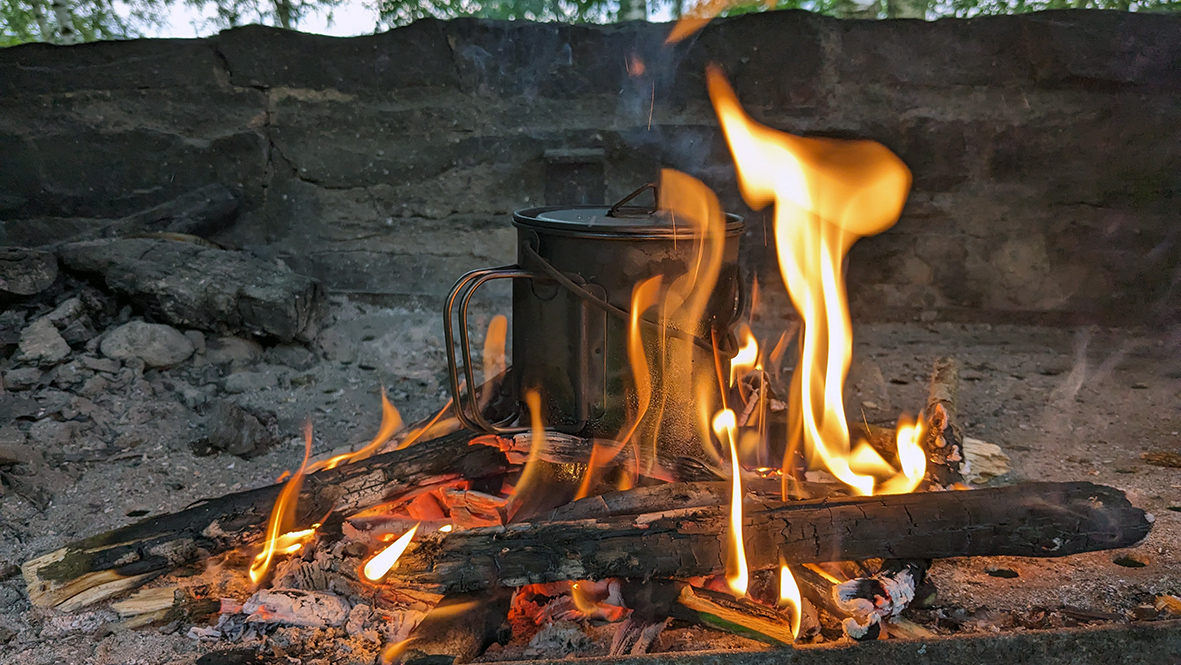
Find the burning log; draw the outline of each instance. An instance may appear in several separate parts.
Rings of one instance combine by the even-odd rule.
[[[209,555],[258,542],[262,537],[270,514],[283,485],[277,484],[207,500],[177,513],[154,517],[79,541],[26,562],[22,567],[30,599],[35,605],[71,611],[138,586],[168,570],[196,559],[200,550]],[[464,432],[308,475],[299,494],[295,529],[305,529],[318,522],[328,523],[421,486],[457,477],[476,479],[504,473],[511,466],[500,449],[484,445],[468,445],[475,434]]]
[[[1061,556],[1094,550],[1127,547],[1142,540],[1152,528],[1144,512],[1132,506],[1120,490],[1084,482],[1068,483],[1037,483],[969,491],[857,497],[784,503],[770,502],[749,506],[744,521],[748,562],[752,570],[774,568],[781,559],[798,563],[877,558],[940,558],[966,556]],[[457,531],[442,538],[432,536],[406,553],[389,579],[394,583],[435,587],[451,592],[468,591],[497,585],[514,586],[555,581],[619,577],[635,579],[678,578],[719,574],[725,571],[728,508],[719,507],[671,509],[634,516],[563,522],[540,522]]]
[[[792,626],[792,617],[746,598],[736,598],[725,593],[684,585],[671,612],[673,617],[743,636],[775,646],[789,646],[794,643],[795,637]]]

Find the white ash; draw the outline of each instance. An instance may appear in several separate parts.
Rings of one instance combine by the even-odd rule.
[[[854,639],[864,639],[883,619],[900,614],[915,597],[915,579],[910,570],[904,569],[896,573],[850,580],[834,586],[832,592],[833,599],[839,609],[849,614],[842,622],[845,633]]]
[[[563,621],[558,621],[544,626],[530,641],[524,653],[527,658],[561,658],[584,651],[591,646],[592,640],[577,623]]]

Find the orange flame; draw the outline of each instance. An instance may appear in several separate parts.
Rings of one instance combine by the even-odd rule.
[[[268,521],[266,540],[263,549],[254,559],[249,569],[249,575],[253,583],[257,584],[262,580],[270,566],[273,558],[282,545],[283,550],[291,547],[292,542],[279,543],[285,527],[294,521],[294,512],[296,503],[308,465],[312,444],[312,427],[309,421],[305,426],[305,449],[303,459],[299,468],[281,489]]]
[[[513,493],[506,506],[506,512],[510,521],[521,508],[523,499],[528,491],[536,484],[539,472],[540,453],[546,445],[545,431],[541,411],[540,395],[536,389],[529,389],[525,391],[524,398],[530,414],[531,430],[530,450],[521,474],[514,487]]]
[[[652,379],[644,346],[640,321],[645,311],[658,302],[662,278],[658,275],[637,284],[633,289],[627,338],[627,354],[635,384],[636,400],[636,412],[627,434],[619,439],[624,444],[630,443],[651,405],[652,389]],[[654,435],[647,471],[656,461],[656,439]],[[588,468],[588,475],[592,469]]]
[[[742,196],[755,210],[774,203],[775,236],[781,274],[791,298],[804,323],[800,362],[794,375],[793,406],[798,406],[804,446],[835,476],[865,496],[874,493],[875,476],[856,472],[850,465],[850,438],[841,395],[852,353],[852,330],[845,293],[843,262],[848,249],[858,238],[878,233],[892,226],[899,216],[911,182],[910,172],[898,157],[877,142],[798,137],[768,128],[751,120],[742,109],[731,87],[716,66],[707,71],[709,92],[735,160]]]
[[[731,452],[732,480],[731,505],[729,534],[730,552],[726,580],[734,594],[740,597],[746,595],[749,577],[744,544],[742,502],[744,494],[741,482],[741,469],[738,457],[736,435],[737,426],[735,413],[729,409],[724,409],[715,416],[712,427],[720,439],[725,439]]]
[[[340,454],[313,464],[309,472],[325,469],[332,469],[342,464],[365,459],[371,455],[397,431],[402,427],[403,422],[399,412],[388,399],[383,388],[381,394],[382,418],[377,435],[364,447],[354,452]]]
[[[758,343],[749,327],[743,324],[738,334],[746,339],[735,356],[731,359],[729,385],[733,386],[737,380],[754,369],[758,361],[759,351]]]
[[[497,314],[490,320],[485,337],[483,351],[483,380],[487,383],[505,371],[507,364],[506,358],[507,318],[503,315]],[[481,411],[487,406],[491,399],[493,391],[486,387],[478,396],[477,403]]]
[[[792,626],[793,636],[798,638],[802,619],[802,603],[801,594],[796,580],[786,564],[782,564],[780,570],[779,608],[790,607],[792,612]]]
[[[421,523],[418,523],[404,534],[366,562],[363,568],[363,574],[369,581],[377,581],[384,577],[395,565],[412,540]]]
[[[732,6],[738,4],[736,0],[702,0],[683,14],[682,18],[679,19],[666,39],[666,44],[673,44],[693,35],[700,30],[715,17]],[[775,4],[774,0],[763,0],[762,5],[768,9],[774,8]]]

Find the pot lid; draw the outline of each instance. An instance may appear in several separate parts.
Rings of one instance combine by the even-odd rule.
[[[612,237],[634,239],[650,238],[677,239],[690,239],[700,236],[693,227],[682,220],[678,222],[668,211],[647,207],[625,205],[647,189],[652,189],[655,202],[657,193],[655,186],[650,184],[637,190],[612,207],[587,205],[538,207],[516,211],[513,216],[513,224],[521,228],[530,228],[563,235],[588,236],[606,238]],[[726,213],[725,235],[729,237],[740,235],[744,228],[744,222],[738,215]]]

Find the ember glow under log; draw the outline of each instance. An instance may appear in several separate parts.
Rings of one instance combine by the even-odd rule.
[[[1145,537],[1152,526],[1145,512],[1130,505],[1122,491],[1081,481],[1077,483],[1035,483],[970,491],[924,493],[748,505],[744,522],[748,563],[753,571],[774,568],[783,560],[799,563],[884,558],[938,558],[997,555],[1051,557],[1134,545]],[[529,523],[461,531],[425,540],[406,553],[388,580],[398,584],[429,586],[449,592],[466,591],[497,585],[516,586],[533,583],[613,577],[644,579],[659,577],[679,578],[725,573],[728,507],[710,507],[568,522]]]

